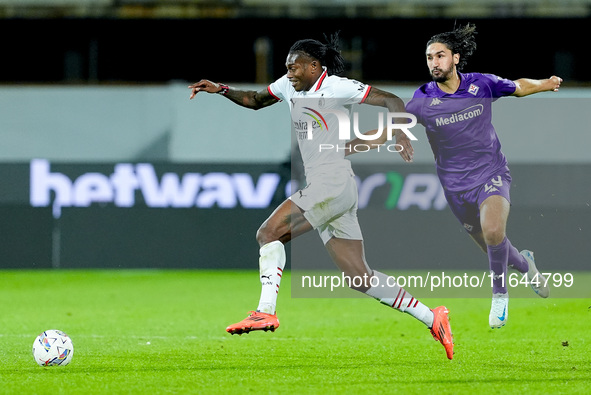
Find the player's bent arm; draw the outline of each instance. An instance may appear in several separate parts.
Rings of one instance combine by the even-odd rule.
[[[399,97],[393,94],[374,87],[371,87],[369,92],[363,103],[375,106],[380,106],[388,108],[389,112],[405,113],[406,112],[404,102]],[[408,136],[402,131],[396,128],[395,130],[396,143],[402,146],[403,148],[400,152],[401,157],[407,162],[412,162],[414,150]],[[380,137],[372,142],[371,147],[375,148],[386,143],[387,139],[386,133],[382,133]],[[398,124],[403,124],[408,122],[405,118],[395,118],[393,121]],[[355,144],[361,144],[364,142],[358,138],[351,141],[352,146],[350,147],[354,148]],[[368,135],[377,133],[377,129],[376,131],[372,131],[365,133]],[[348,154],[355,152],[347,150]]]
[[[266,88],[260,91],[246,91],[233,88],[226,85],[212,82],[208,80],[202,80],[194,84],[193,84],[188,87],[191,91],[190,99],[193,99],[198,92],[217,93],[221,94],[233,102],[244,107],[256,110],[269,106],[279,101],[279,100],[270,94]]]
[[[358,137],[347,142],[345,146],[345,156],[350,155],[359,151],[356,147],[362,145],[364,148],[368,146],[373,149],[385,144],[387,140],[387,134],[383,131],[380,136],[373,140],[363,140]],[[378,133],[378,129],[374,129],[363,134],[369,137]]]
[[[515,92],[511,96],[522,97],[541,92],[548,91],[558,91],[560,87],[561,82],[563,81],[560,77],[552,76],[551,78],[538,80],[533,79],[523,78],[513,81],[516,86]]]
[[[362,139],[358,137],[349,141],[345,145],[345,156],[348,156],[357,152],[366,152],[368,147],[371,149],[375,149],[386,144],[388,140],[386,130],[379,131],[379,129],[374,129],[363,134],[366,136],[372,136],[379,134],[372,139]],[[397,151],[405,162],[413,162],[414,150],[408,137],[403,133],[396,133],[396,144],[399,146]]]
[[[386,107],[391,112],[405,112],[405,108],[404,103],[399,97],[393,94],[379,89],[374,87],[371,87],[369,92],[363,103],[375,106],[379,106]]]

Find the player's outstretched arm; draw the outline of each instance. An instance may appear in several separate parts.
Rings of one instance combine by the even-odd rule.
[[[245,91],[236,89],[223,84],[215,83],[208,80],[202,80],[187,87],[191,90],[190,99],[193,99],[199,92],[216,93],[221,94],[240,106],[256,110],[276,103],[278,100],[270,94],[266,89],[259,91]]]
[[[516,88],[515,92],[511,95],[519,97],[527,96],[533,94],[546,91],[558,91],[560,87],[561,82],[564,81],[559,77],[553,76],[547,79],[543,79],[539,80],[523,78],[514,81]]]

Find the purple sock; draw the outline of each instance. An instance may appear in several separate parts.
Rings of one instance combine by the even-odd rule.
[[[495,246],[488,245],[487,249],[489,261],[489,267],[494,276],[493,279],[493,293],[507,293],[507,289],[506,285],[507,281],[507,265],[509,254],[509,248],[510,244],[506,236],[501,243]]]
[[[525,258],[519,252],[515,247],[514,248],[508,239],[507,240],[509,254],[508,252],[508,266],[515,269],[521,273],[525,273],[529,271],[529,266]]]

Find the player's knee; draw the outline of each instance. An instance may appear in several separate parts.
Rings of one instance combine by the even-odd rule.
[[[286,238],[281,229],[274,226],[269,221],[265,221],[259,228],[256,233],[256,240],[260,247],[271,242],[279,240],[284,243],[290,239],[286,239]]]
[[[265,221],[259,228],[256,233],[256,241],[258,242],[259,246],[262,246],[272,241],[274,241],[272,234],[269,227]]]
[[[483,226],[483,234],[486,245],[497,245],[501,243],[505,237],[505,228],[500,224],[496,224],[488,224],[485,226]]]

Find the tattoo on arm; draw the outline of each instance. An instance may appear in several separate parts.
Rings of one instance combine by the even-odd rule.
[[[265,89],[258,91],[246,91],[238,90],[233,88],[229,88],[228,92],[224,96],[233,102],[241,106],[252,109],[257,110],[271,105],[279,101],[274,97]]]

